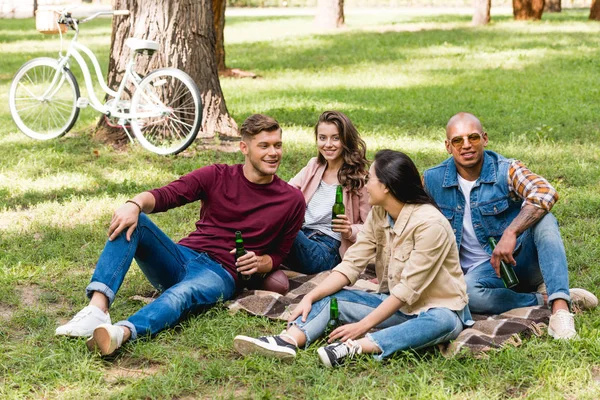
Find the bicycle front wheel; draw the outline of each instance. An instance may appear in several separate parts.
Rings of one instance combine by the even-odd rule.
[[[172,68],[167,68],[154,71],[146,76],[135,91],[132,97],[130,109],[131,115],[131,128],[142,146],[146,149],[161,155],[176,154],[186,149],[195,139],[200,128],[202,116],[202,103],[199,90],[189,75],[180,70]]]
[[[78,85],[75,78],[70,70],[66,68],[58,69],[58,61],[50,58],[37,58],[26,63],[18,70],[11,84],[9,91],[9,108],[13,119],[19,129],[25,134],[33,139],[46,140],[60,137],[69,131],[75,123],[79,114],[79,109],[76,104],[80,94]]]

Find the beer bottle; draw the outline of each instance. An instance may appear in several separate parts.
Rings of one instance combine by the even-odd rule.
[[[519,281],[517,277],[513,267],[505,262],[501,260],[500,271],[500,275],[503,281],[506,288],[511,288],[518,285]],[[489,243],[493,252],[497,244],[496,240],[492,237],[489,237]]]
[[[338,214],[345,214],[345,207],[343,203],[343,189],[341,185],[338,185],[336,189],[336,197],[335,202],[332,208],[332,219],[336,219]]]
[[[246,254],[247,252],[244,247],[242,235],[240,231],[236,231],[235,234],[235,260],[237,263],[237,259],[242,256]],[[237,272],[237,275],[238,279],[245,280],[249,280],[251,277],[251,275],[246,275],[239,272]]]
[[[326,327],[325,333],[325,337],[330,336],[328,335],[340,325],[339,317],[339,313],[337,300],[335,297],[331,297],[330,302],[330,315],[329,320]]]

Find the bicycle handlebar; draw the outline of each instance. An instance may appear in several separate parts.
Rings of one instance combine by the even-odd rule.
[[[122,16],[129,15],[129,10],[113,10],[111,11],[101,11],[96,13],[91,16],[80,21],[78,22],[80,23],[84,23],[92,20],[96,18],[101,15],[109,15]]]

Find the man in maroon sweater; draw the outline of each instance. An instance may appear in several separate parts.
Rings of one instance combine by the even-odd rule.
[[[277,268],[288,253],[304,219],[305,202],[300,191],[287,184],[275,175],[281,160],[282,150],[281,128],[275,120],[267,116],[256,114],[246,119],[241,128],[240,148],[245,157],[244,165],[229,165],[217,164],[198,169],[163,187],[139,194],[115,210],[108,232],[109,237],[86,291],[91,303],[79,312],[72,320],[56,329],[56,335],[88,337],[87,345],[90,350],[98,349],[103,355],[112,354],[126,341],[142,335],[153,335],[166,328],[172,327],[189,314],[231,298],[241,285],[237,280],[237,274],[249,275],[267,273]],[[162,292],[160,296],[127,319],[112,326],[108,311],[134,258],[152,285]],[[197,200],[201,201],[200,218],[196,223],[196,229],[178,243],[174,243],[145,214],[165,211]],[[247,254],[234,261],[235,234],[238,230],[242,232]]]

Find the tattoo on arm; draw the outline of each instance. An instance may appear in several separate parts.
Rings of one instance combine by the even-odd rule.
[[[547,214],[547,211],[541,208],[528,204],[526,204],[521,210],[519,214],[516,217],[511,223],[507,229],[515,232],[516,236],[520,235],[523,232],[536,223]]]

